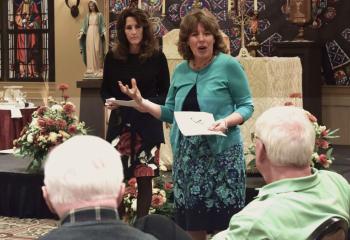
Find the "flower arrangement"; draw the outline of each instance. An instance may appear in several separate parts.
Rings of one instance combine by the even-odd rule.
[[[340,137],[334,134],[340,129],[330,130],[325,126],[319,125],[316,117],[309,112],[305,110],[305,113],[308,117],[310,121],[313,125],[315,130],[315,144],[314,151],[311,157],[311,165],[318,169],[322,169],[329,168],[330,165],[334,160],[333,154],[333,148],[329,140]],[[256,171],[255,162],[255,145],[250,145],[244,155],[249,155],[253,158],[248,162],[247,169],[250,173]],[[300,98],[303,96],[299,93],[293,93],[288,97],[292,98],[292,101],[289,101],[284,104],[286,106],[296,106],[296,98]],[[252,134],[251,139],[253,140],[254,133]]]
[[[173,217],[173,183],[165,181],[165,175],[161,172],[160,176],[153,179],[153,184],[151,206],[149,212],[149,214],[155,213],[160,214],[167,216],[171,218]],[[127,183],[126,190],[124,194],[123,202],[125,209],[124,221],[129,223],[133,223],[136,219],[137,199],[137,187],[136,178],[131,178]]]
[[[49,105],[39,107],[32,115],[32,120],[29,125],[23,128],[18,139],[14,140],[14,153],[18,156],[27,156],[33,159],[32,160],[26,170],[33,173],[40,172],[42,167],[42,161],[51,149],[75,135],[83,134],[87,134],[87,130],[84,122],[79,122],[75,114],[75,105],[72,103],[67,101],[68,96],[64,95],[64,91],[69,88],[65,83],[63,87],[60,84],[59,88],[62,92],[63,102],[56,102],[53,98],[49,97],[48,101]]]

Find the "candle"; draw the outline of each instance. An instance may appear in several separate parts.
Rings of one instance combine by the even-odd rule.
[[[231,13],[231,0],[228,0],[227,3],[228,9],[228,13]]]
[[[138,0],[138,8],[141,9],[142,9],[142,5],[141,1],[143,0]]]
[[[166,8],[165,10],[166,6],[166,1],[164,0],[162,0],[162,15],[165,16],[165,12]]]
[[[254,0],[254,11],[257,11],[258,9],[258,4],[257,0]]]

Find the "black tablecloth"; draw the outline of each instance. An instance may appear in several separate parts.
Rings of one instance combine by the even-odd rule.
[[[29,159],[23,158],[17,158],[9,154],[0,154],[0,215],[23,218],[58,218],[50,212],[42,196],[41,188],[43,184],[43,174],[29,174],[24,171],[29,162]]]

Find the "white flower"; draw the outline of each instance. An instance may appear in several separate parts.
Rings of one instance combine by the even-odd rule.
[[[47,142],[46,138],[44,136],[40,135],[38,138],[38,141],[41,142]]]
[[[322,132],[326,130],[326,126],[320,126],[319,128],[320,132]]]
[[[37,127],[38,125],[38,119],[36,118],[32,118],[32,120],[30,124],[30,127]]]
[[[132,200],[131,209],[136,212],[137,208],[137,199],[135,198],[133,199]]]
[[[157,151],[157,147],[153,147],[151,151],[151,155],[154,156],[155,156],[155,152]]]
[[[63,111],[63,107],[61,105],[57,104],[56,104],[52,106],[51,109],[52,110],[54,111],[61,112]]]
[[[32,135],[31,133],[27,135],[27,142],[32,143],[33,141],[33,133]]]
[[[161,164],[159,168],[161,170],[159,171],[164,171],[164,172],[168,171],[167,167],[165,165]]]
[[[315,151],[312,155],[312,159],[319,160],[319,154],[316,152]]]
[[[59,130],[59,134],[63,135],[61,136],[67,139],[71,137],[68,133],[62,130]]]
[[[48,140],[52,142],[56,142],[57,140],[57,133],[53,132],[50,132],[49,135]]]
[[[163,190],[161,190],[160,189],[159,194],[163,196],[166,201],[166,192]]]
[[[156,209],[155,209],[151,207],[150,206],[149,213],[150,214],[152,214],[156,212]]]
[[[153,194],[158,194],[160,191],[160,189],[158,188],[153,188],[152,191]]]

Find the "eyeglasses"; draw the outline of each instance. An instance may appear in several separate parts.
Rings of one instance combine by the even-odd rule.
[[[255,144],[257,139],[260,139],[258,140],[262,141],[261,138],[259,138],[253,131],[251,134],[251,141]]]

